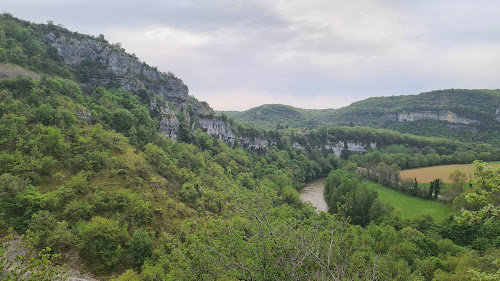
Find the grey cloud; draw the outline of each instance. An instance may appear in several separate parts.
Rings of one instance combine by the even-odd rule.
[[[181,29],[186,29],[196,31],[205,31],[232,26],[269,26],[282,24],[278,16],[264,6],[260,5],[253,1],[215,0],[211,1],[195,0],[153,1],[102,1],[90,0],[88,1],[7,1],[4,8],[15,15],[36,18],[40,21],[53,20],[64,25],[73,24],[98,28],[117,26],[128,28],[133,28],[138,26],[165,25]],[[30,9],[26,9],[26,2],[29,2]]]
[[[185,0],[169,1],[39,1],[5,0],[2,8],[18,17],[38,22],[53,20],[73,30],[96,35],[102,33],[113,42],[122,42],[125,49],[164,71],[173,71],[189,85],[191,93],[221,107],[224,100],[234,99],[238,94],[253,96],[256,102],[280,101],[297,106],[311,104],[311,99],[324,99],[323,103],[315,101],[318,107],[338,107],[347,98],[357,100],[376,95],[412,94],[442,88],[498,88],[497,81],[491,74],[500,71],[500,54],[490,60],[484,58],[484,53],[495,55],[491,50],[500,44],[500,24],[496,14],[500,5],[495,1],[478,0],[416,1],[405,0],[311,1],[244,1],[226,0],[204,1]],[[481,60],[474,58],[476,54],[483,55]],[[169,31],[162,35],[161,30]]]

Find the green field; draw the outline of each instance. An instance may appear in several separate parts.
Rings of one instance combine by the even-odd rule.
[[[451,208],[448,204],[438,202],[410,196],[401,192],[388,188],[376,183],[368,181],[363,181],[368,187],[377,191],[380,199],[384,202],[390,203],[392,205],[396,208],[401,210],[403,217],[410,218],[420,214],[429,214],[433,217],[435,221],[440,221],[448,218],[453,212]]]

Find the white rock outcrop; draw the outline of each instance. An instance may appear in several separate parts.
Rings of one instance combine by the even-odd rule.
[[[407,122],[416,121],[424,119],[429,119],[442,121],[446,121],[452,123],[470,124],[479,122],[476,120],[460,117],[453,112],[449,111],[404,111],[406,112],[401,112],[397,114],[397,122]]]

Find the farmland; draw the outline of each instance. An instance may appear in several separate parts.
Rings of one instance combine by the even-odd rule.
[[[413,169],[405,170],[401,171],[400,174],[401,178],[416,178],[421,183],[428,183],[438,178],[445,182],[453,182],[449,177],[450,174],[456,170],[459,170],[469,176],[469,175],[473,176],[474,164],[456,164],[454,165],[444,165]],[[490,165],[494,166],[498,165],[498,161],[497,163],[491,163]]]

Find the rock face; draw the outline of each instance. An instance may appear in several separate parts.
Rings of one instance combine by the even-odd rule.
[[[230,146],[234,146],[237,137],[240,147],[248,151],[263,151],[270,143],[266,140],[256,137],[240,136],[236,136],[234,132],[234,128],[227,121],[220,117],[214,116],[216,117],[198,117],[198,124],[203,131],[207,133],[216,138],[220,139]]]
[[[63,36],[58,37],[53,33],[45,34],[45,40],[47,44],[55,48],[60,56],[64,59],[65,63],[74,68],[93,66],[92,70],[99,69],[99,75],[89,77],[88,83],[94,86],[103,86],[113,83],[119,83],[124,89],[133,93],[138,93],[139,89],[146,88],[154,93],[163,96],[166,101],[171,101],[177,103],[185,102],[188,98],[188,87],[179,79],[172,74],[165,74],[139,61],[135,56],[128,54],[118,46],[108,44],[108,43],[89,36],[84,39],[67,38]]]
[[[207,133],[216,138],[220,139],[230,146],[233,146],[236,138],[232,126],[228,122],[224,120],[220,117],[199,117],[198,119],[199,125],[203,131]]]
[[[243,137],[239,137],[240,147],[245,150],[250,151],[263,151],[267,147],[270,145],[267,140],[259,139],[261,138]]]
[[[161,117],[159,124],[159,128],[158,131],[165,134],[165,136],[172,139],[177,140],[179,129],[179,120],[177,116],[177,113],[172,105],[172,109],[169,105],[159,105],[156,100],[152,100],[149,106],[149,111],[160,115]]]
[[[372,142],[369,144],[365,144],[357,142],[344,141],[339,141],[337,142],[328,142],[320,146],[313,147],[317,149],[330,151],[336,155],[340,157],[343,152],[347,150],[347,151],[357,153],[362,153],[366,152],[370,148],[376,151],[377,147],[377,143]],[[304,149],[310,146],[309,144],[303,145],[297,142],[292,142],[292,149]]]
[[[368,145],[365,145],[361,143],[353,142],[349,142],[348,141],[344,142],[328,143],[324,145],[323,149],[332,151],[334,154],[340,157],[343,151],[348,150],[346,151],[357,153],[364,153],[369,148],[376,150],[377,148],[377,144],[372,142]]]
[[[78,110],[76,113],[77,120],[78,119],[84,121],[88,123],[90,123],[92,118],[91,112],[90,112],[86,110]]]
[[[179,122],[178,118],[175,116],[173,117],[163,117],[160,122],[159,127],[159,132],[161,133],[165,133],[165,136],[174,140],[177,140],[179,132]]]
[[[407,122],[416,121],[424,119],[430,119],[442,121],[447,121],[451,123],[456,123],[467,124],[478,123],[478,121],[457,116],[456,114],[450,111],[411,111],[407,112],[401,112],[397,114],[397,122]]]

